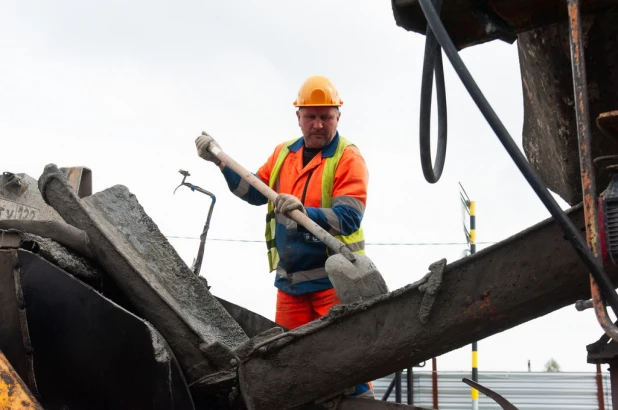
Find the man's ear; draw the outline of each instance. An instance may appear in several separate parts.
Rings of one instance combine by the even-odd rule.
[[[299,125],[300,125],[300,121],[301,117],[300,109],[299,108],[296,112],[297,117]]]

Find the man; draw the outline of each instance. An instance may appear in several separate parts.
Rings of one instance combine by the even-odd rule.
[[[278,145],[268,160],[257,172],[257,176],[278,193],[274,204],[208,151],[208,145],[217,143],[206,132],[195,140],[199,156],[218,165],[225,177],[230,190],[237,196],[253,205],[268,204],[266,235],[270,269],[276,271],[275,285],[278,289],[275,322],[288,329],[293,329],[308,323],[326,314],[331,307],[340,303],[326,272],[327,247],[317,238],[287,217],[288,212],[297,209],[305,213],[308,217],[347,245],[353,252],[364,253],[364,239],[361,224],[366,203],[368,174],[364,160],[358,149],[338,134],[338,125],[341,114],[339,108],[343,104],[333,84],[326,77],[314,76],[306,80],[300,89],[294,104],[302,137]],[[366,383],[357,386],[353,396],[374,397],[371,387]]]

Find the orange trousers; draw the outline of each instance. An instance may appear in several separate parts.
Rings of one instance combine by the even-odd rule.
[[[307,293],[299,295],[291,295],[279,290],[277,294],[276,311],[275,322],[280,325],[290,330],[297,328],[327,314],[332,306],[342,304],[333,288],[332,288],[327,290]],[[357,385],[357,392],[365,392],[361,394],[355,393],[352,396],[374,398],[373,393],[373,387],[371,382],[363,384]]]
[[[335,290],[333,288],[315,292],[310,292],[298,295],[291,295],[279,290],[277,294],[276,311],[275,322],[280,325],[290,330],[297,328],[325,315],[332,306],[341,304]]]

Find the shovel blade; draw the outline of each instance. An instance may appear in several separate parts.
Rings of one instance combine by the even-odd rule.
[[[349,261],[343,254],[335,254],[327,259],[325,266],[326,270],[336,292],[342,304],[347,304],[367,301],[379,296],[387,293],[388,289],[382,276],[372,261],[366,255],[355,255],[356,259],[354,262]]]

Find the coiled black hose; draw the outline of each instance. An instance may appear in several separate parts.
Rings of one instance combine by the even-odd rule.
[[[435,36],[473,100],[520,171],[558,224],[599,286],[607,302],[617,316],[618,314],[618,295],[615,291],[612,283],[600,264],[587,246],[579,231],[568,217],[562,210],[546,188],[543,182],[527,161],[506,129],[484,96],[460,57],[457,50],[442,23],[434,5],[431,0],[418,0],[428,22],[428,26]]]
[[[440,179],[445,162],[447,142],[447,109],[444,77],[441,48],[430,26],[427,26],[421,89],[419,136],[421,164],[425,179],[430,183],[435,183]],[[436,79],[436,90],[438,113],[438,138],[435,165],[432,165],[430,139],[433,80],[434,71]],[[435,8],[440,11],[442,0],[434,0]]]

